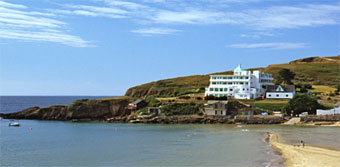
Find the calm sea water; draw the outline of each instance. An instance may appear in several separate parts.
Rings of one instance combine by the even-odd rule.
[[[68,105],[72,103],[73,101],[81,99],[97,99],[107,97],[105,96],[0,96],[0,113],[6,113],[17,112],[30,107],[34,107],[36,106],[41,107],[45,107],[53,105]]]
[[[275,153],[269,144],[265,142],[266,132],[275,132],[281,135],[284,142],[291,143],[297,142],[302,138],[307,138],[313,134],[317,134],[306,144],[320,144],[324,146],[336,147],[340,128],[307,128],[272,126],[246,126],[238,127],[234,125],[165,125],[131,124],[91,123],[78,123],[51,121],[19,120],[21,127],[8,127],[9,120],[1,119],[0,124],[0,166],[234,166],[279,166],[283,159]],[[20,100],[13,98],[14,102],[2,96],[0,109],[4,101],[8,108],[0,111],[17,111],[18,106],[47,106],[55,103],[42,97],[36,98],[20,97],[25,104],[20,104]],[[55,100],[62,104],[68,104],[73,101],[58,99],[64,97],[46,97],[51,100]],[[324,144],[323,140],[332,144]]]

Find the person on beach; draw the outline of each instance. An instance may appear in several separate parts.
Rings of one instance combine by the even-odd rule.
[[[303,140],[300,141],[300,146],[304,147],[304,145],[305,145]]]

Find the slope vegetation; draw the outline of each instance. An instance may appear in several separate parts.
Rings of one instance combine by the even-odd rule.
[[[310,84],[321,85],[334,86],[339,83],[340,65],[340,56],[336,56],[332,57],[311,57],[297,60],[282,64],[276,64],[270,65],[265,68],[254,68],[248,70],[261,70],[264,72],[273,74],[274,79],[278,76],[278,72],[282,69],[286,68],[296,73],[294,83]],[[209,77],[210,73],[206,75],[197,75],[182,77],[168,79],[156,81],[133,87],[127,90],[125,96],[136,97],[141,98],[153,95],[156,96],[176,96],[184,94],[193,93],[200,93],[204,92],[204,88],[209,85]],[[232,74],[232,71],[226,71],[224,72],[213,73],[215,74]]]

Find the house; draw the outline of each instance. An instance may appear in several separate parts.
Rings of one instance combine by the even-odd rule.
[[[295,93],[295,86],[293,85],[268,85],[267,87],[266,98],[269,99],[292,99],[294,97]]]
[[[206,103],[204,107],[205,115],[220,115],[222,116],[227,115],[228,107],[228,101],[222,101],[210,100]]]
[[[135,101],[134,101],[131,103],[129,103],[127,108],[131,110],[137,110],[146,106],[147,105],[145,101],[140,99]]]
[[[234,70],[234,75],[210,75],[210,83],[209,87],[205,91],[205,96],[217,96],[215,97],[228,96],[233,97],[237,99],[253,99],[261,97],[264,97],[266,90],[267,86],[273,85],[272,81],[273,79],[272,75],[267,73],[263,73],[259,70],[251,71],[244,70],[239,64]]]

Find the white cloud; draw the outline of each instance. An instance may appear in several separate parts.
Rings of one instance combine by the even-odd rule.
[[[23,5],[17,4],[8,3],[3,1],[0,1],[0,6],[4,7],[15,8],[19,8],[23,9],[27,8],[27,7]]]
[[[115,6],[122,7],[128,9],[135,10],[143,8],[147,8],[147,6],[137,3],[125,1],[111,0],[100,0],[106,3],[111,6]]]
[[[180,30],[173,29],[159,28],[144,28],[146,29],[141,29],[133,30],[130,32],[146,35],[154,35],[158,34],[159,35],[170,34],[174,34],[182,31]]]
[[[252,49],[259,48],[276,49],[294,49],[305,48],[309,46],[305,43],[286,43],[278,42],[276,43],[255,43],[251,44],[247,43],[235,44],[229,45],[226,47],[237,48]]]
[[[151,18],[150,19],[156,23],[171,24],[233,24],[237,22],[227,17],[225,13],[219,12],[204,11],[196,10],[191,10],[189,11],[180,12],[168,11],[161,11]],[[229,15],[233,15],[231,12]]]
[[[261,9],[248,10],[233,12],[221,10],[201,9],[192,9],[183,11],[163,10],[154,11],[155,13],[146,18],[155,23],[168,24],[230,24],[235,25],[235,24],[247,27],[253,29],[283,29],[292,28],[309,27],[327,25],[334,25],[339,24],[339,9],[337,5],[305,5],[300,7],[280,6],[272,7]]]
[[[240,34],[240,37],[245,38],[259,38],[265,36],[270,37],[278,35],[271,32],[255,32],[253,33]]]
[[[143,2],[150,3],[163,3],[166,1],[164,0],[142,0]]]
[[[55,42],[76,47],[87,47],[91,46],[88,42],[76,36],[66,34],[61,32],[55,31],[56,32],[45,30],[47,31],[37,31],[39,32],[29,31],[12,30],[4,29],[0,29],[0,38],[14,39],[30,41],[36,41]]]
[[[247,24],[253,25],[261,29],[274,29],[293,28],[306,27],[326,25],[332,25],[339,24],[339,9],[338,5],[306,5],[299,7],[282,6],[272,7],[267,9],[261,10],[251,10],[248,15],[243,22]]]
[[[67,25],[65,22],[54,19],[54,14],[40,12],[34,11],[25,11],[30,10],[27,6],[0,1],[0,38],[7,39],[12,39],[28,41],[39,41],[52,42],[59,43],[75,47],[87,47],[92,45],[89,42],[77,36],[71,35],[67,33],[64,27]]]
[[[69,8],[68,10],[54,9],[49,9],[48,11],[59,14],[72,15],[78,15],[94,17],[100,17],[117,18],[121,18],[125,17],[125,15],[129,13],[128,11],[117,8],[107,7],[102,7],[83,5],[65,5],[65,7]]]

